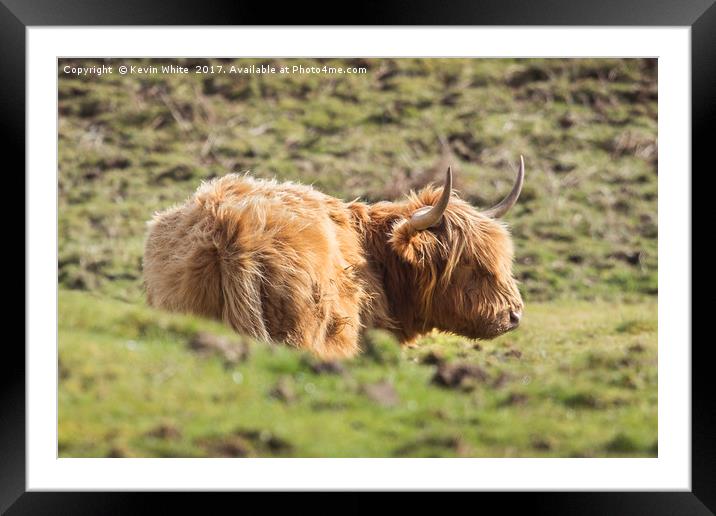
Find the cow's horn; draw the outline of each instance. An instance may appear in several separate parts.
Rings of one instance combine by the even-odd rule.
[[[514,205],[518,199],[523,185],[524,177],[524,161],[523,156],[520,156],[520,167],[515,182],[511,191],[503,200],[493,207],[482,212],[485,215],[491,218],[498,218],[506,214]]]
[[[451,167],[448,167],[441,197],[434,206],[426,206],[415,211],[411,217],[410,222],[411,226],[416,230],[423,230],[434,226],[439,223],[451,197],[452,189],[452,174]]]

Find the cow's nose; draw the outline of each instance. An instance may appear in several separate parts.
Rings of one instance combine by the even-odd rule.
[[[509,315],[510,317],[510,323],[513,329],[519,325],[521,319],[522,313],[517,311],[510,311]]]

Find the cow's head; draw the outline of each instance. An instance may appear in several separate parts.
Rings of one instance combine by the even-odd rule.
[[[510,235],[505,225],[498,220],[514,205],[519,196],[524,178],[524,162],[521,156],[519,172],[511,192],[498,204],[486,211],[478,211],[452,192],[452,173],[449,167],[442,190],[429,187],[416,194],[411,194],[405,208],[405,215],[394,224],[389,242],[390,246],[411,269],[417,291],[418,317],[426,328],[432,327],[474,338],[492,338],[517,327],[522,316],[523,304],[516,282],[512,274],[513,247]]]

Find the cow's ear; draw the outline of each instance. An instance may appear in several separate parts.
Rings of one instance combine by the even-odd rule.
[[[404,261],[416,266],[423,266],[434,260],[434,256],[439,247],[438,239],[432,231],[424,230],[415,230],[406,220],[398,222],[393,228],[389,240],[389,244],[394,252]]]

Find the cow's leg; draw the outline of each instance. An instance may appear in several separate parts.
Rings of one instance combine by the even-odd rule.
[[[356,305],[352,314],[344,309],[334,312],[329,319],[325,335],[325,343],[321,355],[327,358],[348,358],[357,354],[359,350],[359,341],[360,325],[359,312]]]
[[[359,351],[360,311],[360,300],[356,297],[356,293],[347,291],[343,285],[339,286],[340,280],[336,281],[331,280],[321,284],[313,283],[310,287],[311,296],[307,301],[306,306],[294,307],[300,314],[294,321],[293,328],[288,332],[287,341],[293,346],[310,351],[320,358],[328,360],[352,357]],[[294,298],[294,303],[298,300]]]

